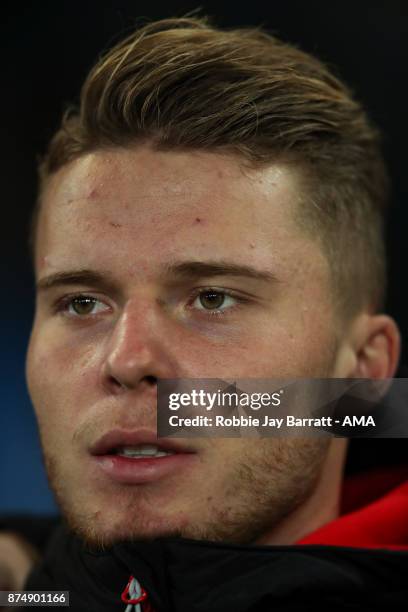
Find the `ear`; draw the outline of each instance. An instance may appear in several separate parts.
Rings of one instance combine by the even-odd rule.
[[[348,345],[352,352],[354,358],[348,363],[352,364],[351,372],[345,377],[379,379],[392,378],[397,370],[400,353],[400,334],[396,322],[389,316],[382,314],[374,314],[362,313],[356,317],[351,326],[348,337]]]

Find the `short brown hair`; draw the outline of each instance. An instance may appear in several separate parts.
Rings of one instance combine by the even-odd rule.
[[[67,112],[40,166],[41,185],[63,165],[87,152],[106,147],[121,147],[146,142],[161,150],[183,149],[234,152],[250,165],[263,166],[282,160],[303,171],[304,185],[303,203],[297,212],[298,219],[311,234],[321,240],[331,267],[336,299],[344,312],[355,312],[363,308],[381,308],[385,289],[385,259],[383,239],[383,219],[388,197],[388,180],[380,150],[378,131],[371,125],[359,103],[354,100],[347,87],[317,59],[257,28],[222,30],[210,24],[207,18],[177,18],[158,21],[141,27],[104,55],[90,72],[82,88],[79,108]],[[33,237],[35,233],[37,210],[33,223]]]

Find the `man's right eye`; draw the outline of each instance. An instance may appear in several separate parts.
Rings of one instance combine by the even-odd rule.
[[[94,316],[108,309],[108,306],[94,296],[84,295],[77,295],[75,296],[70,296],[62,299],[57,306],[57,311],[64,313],[72,317],[81,317]]]

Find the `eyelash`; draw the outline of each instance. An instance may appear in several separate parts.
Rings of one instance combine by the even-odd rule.
[[[190,295],[188,299],[188,305],[192,304],[201,295],[211,292],[221,294],[225,297],[234,299],[236,303],[231,307],[223,309],[193,309],[205,314],[203,316],[218,317],[223,317],[228,315],[228,313],[234,312],[244,304],[251,302],[249,298],[229,290],[221,289],[214,287],[204,287],[206,288],[195,289]]]
[[[231,291],[226,290],[213,287],[205,287],[198,290],[196,289],[190,294],[187,301],[189,309],[198,311],[205,316],[216,317],[223,317],[245,304],[250,302],[249,298]],[[210,292],[221,294],[226,298],[230,298],[234,299],[236,303],[230,307],[222,309],[204,309],[194,308],[191,306],[197,298]],[[82,293],[65,296],[57,301],[54,307],[55,312],[83,320],[89,317],[94,317],[98,315],[94,314],[84,314],[84,315],[68,313],[68,308],[75,300],[80,298],[93,300],[95,304],[98,302],[103,302],[93,295]]]
[[[94,317],[94,314],[85,315],[73,314],[68,312],[68,309],[73,303],[76,299],[89,299],[94,301],[94,303],[100,302],[104,303],[96,297],[92,295],[83,293],[76,294],[65,296],[57,301],[54,306],[54,311],[57,313],[65,314],[74,318],[83,319],[90,317]]]

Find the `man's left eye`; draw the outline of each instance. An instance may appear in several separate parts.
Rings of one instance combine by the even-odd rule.
[[[222,291],[212,290],[206,290],[201,292],[196,298],[192,304],[193,307],[199,310],[203,310],[216,311],[225,310],[232,307],[236,304],[237,300],[233,296],[229,295]]]

